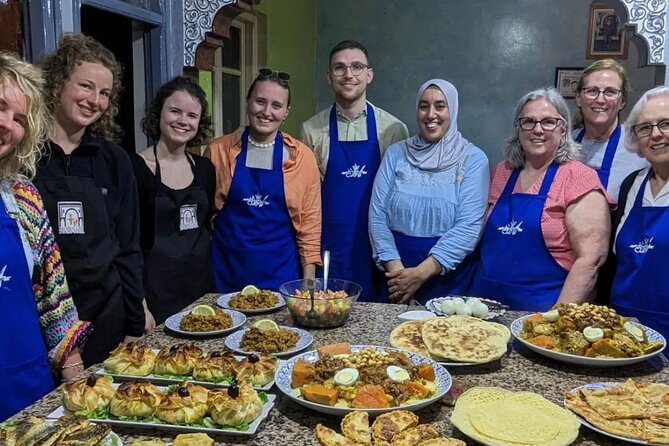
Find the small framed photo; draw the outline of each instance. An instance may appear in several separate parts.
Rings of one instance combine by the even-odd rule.
[[[590,5],[589,25],[587,51],[586,58],[591,59],[611,58],[616,59],[627,59],[627,40],[625,32],[624,22],[618,14],[616,10],[605,4],[595,4]]]
[[[576,96],[579,79],[584,69],[583,67],[557,67],[555,71],[555,86],[559,93],[565,98],[573,98]]]

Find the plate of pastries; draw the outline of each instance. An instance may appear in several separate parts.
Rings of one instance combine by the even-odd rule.
[[[254,389],[249,381],[242,381],[226,388],[208,389],[202,386],[186,381],[166,387],[159,386],[147,381],[112,383],[110,378],[92,375],[62,386],[62,405],[50,414],[47,418],[59,418],[65,415],[73,414],[82,415],[91,420],[113,425],[146,429],[152,428],[234,435],[251,435],[255,434],[262,420],[266,418],[274,404],[276,396]]]
[[[242,380],[248,380],[255,389],[266,390],[272,387],[277,366],[277,359],[271,355],[263,354],[244,356],[237,356],[229,349],[206,352],[196,345],[183,343],[166,346],[158,351],[142,345],[130,343],[117,347],[103,363],[103,367],[96,372],[100,375],[108,375],[121,380],[146,380],[161,384],[174,384],[186,380],[207,387],[227,386]]]
[[[0,444],[7,446],[31,446],[45,444],[56,446],[66,445],[89,446],[122,446],[122,442],[119,436],[113,432],[109,426],[105,424],[92,423],[84,416],[75,415],[61,417],[55,420],[46,420],[34,417],[2,423],[0,427]]]
[[[194,336],[209,336],[227,333],[235,330],[243,325],[246,321],[246,317],[243,313],[233,310],[228,310],[206,305],[197,305],[193,309],[180,312],[169,317],[165,322],[165,326],[170,330],[183,335]]]
[[[265,290],[259,289],[253,285],[247,285],[239,292],[228,293],[220,296],[217,300],[217,304],[224,308],[238,311],[247,314],[253,314],[269,312],[278,310],[287,304],[281,294],[270,290]]]
[[[172,443],[166,443],[161,440],[136,440],[129,446],[214,446],[214,440],[205,433],[186,433],[182,434],[178,434]]]

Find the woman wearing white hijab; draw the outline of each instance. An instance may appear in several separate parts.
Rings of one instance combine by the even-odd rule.
[[[412,298],[423,304],[432,297],[464,291],[467,286],[453,272],[475,247],[482,230],[489,186],[489,171],[487,157],[482,151],[464,138],[457,129],[458,93],[453,84],[441,79],[433,79],[424,83],[418,91],[416,105],[419,134],[389,147],[383,159],[374,183],[370,209],[369,226],[374,258],[378,266],[386,271],[389,300],[394,303],[408,303]]]

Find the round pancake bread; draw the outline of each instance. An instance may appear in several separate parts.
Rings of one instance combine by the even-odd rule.
[[[450,316],[448,317],[440,317],[424,321],[421,330],[422,340],[431,356],[438,358],[449,359],[457,361],[476,363],[484,363],[498,359],[506,353],[511,334],[509,329],[504,325],[467,316]]]
[[[421,331],[424,321],[406,321],[399,325],[391,332],[389,342],[392,347],[407,350],[430,358],[430,354],[423,341]]]

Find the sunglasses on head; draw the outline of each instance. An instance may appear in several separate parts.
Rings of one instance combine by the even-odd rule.
[[[276,71],[269,68],[260,68],[258,74],[258,78],[265,79],[275,77],[283,81],[289,81],[291,77],[289,73],[284,72],[280,71]]]

